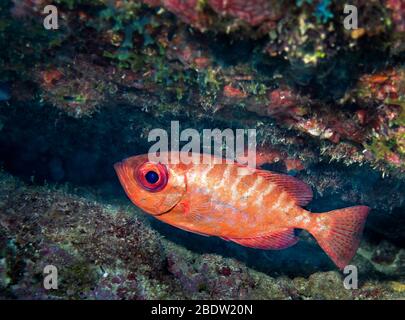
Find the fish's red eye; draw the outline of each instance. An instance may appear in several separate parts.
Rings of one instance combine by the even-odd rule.
[[[147,162],[139,166],[137,170],[135,170],[135,178],[139,185],[140,185],[146,190],[152,192],[156,192],[161,190],[167,185],[168,179],[168,174],[167,169],[165,165],[158,163],[158,164]]]

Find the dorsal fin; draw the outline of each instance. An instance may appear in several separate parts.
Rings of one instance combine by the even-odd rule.
[[[298,239],[294,233],[294,229],[290,228],[284,228],[272,232],[264,236],[249,238],[227,238],[223,237],[223,239],[228,241],[232,241],[241,245],[248,247],[260,249],[278,250],[287,248],[297,243]]]
[[[296,200],[297,205],[301,206],[305,206],[312,200],[313,194],[312,189],[305,183],[291,176],[284,174],[279,174],[264,170],[254,170],[260,176],[282,188],[293,198]]]
[[[311,187],[304,182],[294,177],[285,174],[275,173],[270,171],[253,168],[249,167],[245,164],[241,164],[237,162],[235,164],[239,167],[243,168],[248,171],[244,174],[254,173],[258,174],[258,175],[282,188],[295,200],[297,205],[301,206],[305,206],[311,201],[313,197],[313,193]]]

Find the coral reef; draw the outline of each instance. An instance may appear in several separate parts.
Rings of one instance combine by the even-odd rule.
[[[2,173],[0,179],[0,296],[5,298],[138,299],[176,298],[285,299],[370,299],[403,297],[405,228],[405,6],[402,0],[355,0],[350,3],[358,8],[358,29],[349,30],[344,27],[344,2],[324,0],[165,0],[123,1],[57,0],[60,26],[59,30],[44,30],[42,9],[50,0],[10,0],[0,2],[0,164],[5,171],[23,180],[27,185]],[[206,128],[257,129],[258,159],[266,168],[296,176],[309,184],[314,190],[314,200],[308,209],[319,212],[355,204],[369,205],[372,209],[365,231],[365,239],[354,261],[364,278],[358,290],[348,291],[341,286],[342,277],[317,248],[312,238],[302,232],[303,243],[286,254],[245,249],[218,241],[201,239],[160,225],[140,217],[135,209],[129,209],[112,169],[112,163],[129,155],[144,153],[148,150],[148,132],[154,128],[169,129],[171,120],[179,120],[182,128],[193,128],[200,132]],[[61,291],[45,292],[41,285],[42,268],[51,261],[61,265]],[[69,183],[69,193],[54,185]]]
[[[301,276],[290,278],[283,276],[271,276],[253,269],[242,262],[213,253],[197,254],[159,236],[141,215],[125,205],[108,205],[92,200],[73,195],[66,189],[29,186],[1,172],[0,179],[0,244],[0,298],[39,299],[221,299],[393,299],[403,297],[404,291],[401,285],[401,273],[395,271],[394,277],[385,281],[364,278],[358,289],[348,290],[343,287],[343,276],[335,271],[313,273],[307,278]],[[373,253],[373,264],[389,266],[396,248],[385,241],[377,253]],[[47,290],[43,288],[44,270],[45,265],[53,265],[58,268],[58,290]],[[391,274],[382,270],[377,270],[387,275]],[[402,277],[405,275],[402,264]]]
[[[405,32],[405,23],[403,17],[404,17],[405,9],[405,4],[403,1],[399,0],[388,0],[386,1],[386,5],[391,11],[392,9],[392,19],[395,25],[395,30],[398,32]]]
[[[36,190],[26,189],[13,180],[2,180],[1,201],[1,235],[3,267],[2,272],[2,298],[49,298],[54,299],[65,298],[76,299],[83,298],[106,299],[145,299],[162,298],[168,293],[163,282],[156,286],[152,283],[164,278],[165,258],[159,236],[147,227],[138,218],[131,218],[124,210],[103,207],[96,203],[69,195],[62,191]],[[59,284],[57,292],[46,293],[41,282],[45,265],[53,265],[58,268]],[[148,285],[153,287],[146,293],[145,289]]]
[[[341,63],[350,56],[349,69],[362,59],[361,52],[368,49],[367,44],[360,41],[362,37],[372,37],[377,44],[391,34],[384,46],[393,48],[401,31],[394,32],[384,25],[378,29],[371,18],[359,22],[368,33],[348,36],[340,20],[329,10],[340,11],[344,8],[329,1],[299,2],[289,9],[279,1],[254,1],[247,5],[238,1],[178,1],[146,2],[153,7],[162,6],[193,27],[207,25],[203,33],[191,34],[167,13],[155,14],[156,10],[132,1],[114,2],[104,8],[89,2],[89,8],[73,1],[68,5],[61,1],[61,10],[69,27],[56,34],[38,30],[37,38],[26,39],[22,28],[30,23],[26,16],[37,15],[43,2],[26,4],[22,1],[12,9],[19,11],[30,8],[26,14],[17,15],[23,22],[23,27],[15,27],[29,43],[30,52],[23,52],[24,56],[38,55],[29,59],[37,62],[33,65],[9,62],[3,67],[9,75],[4,80],[12,79],[18,65],[24,70],[24,79],[12,81],[15,100],[33,94],[42,101],[51,104],[76,117],[89,116],[112,101],[141,105],[145,110],[158,113],[177,110],[185,104],[194,105],[200,118],[208,111],[214,113],[225,109],[243,115],[243,109],[268,117],[278,124],[307,134],[323,145],[322,140],[332,141],[332,145],[325,146],[323,154],[331,158],[348,158],[360,164],[367,163],[378,168],[383,172],[396,174],[404,171],[402,155],[403,133],[402,127],[403,73],[401,64],[395,65],[389,70],[373,74],[367,73],[367,68],[357,68],[358,89],[348,90],[348,84],[356,82],[356,76],[349,76]],[[228,37],[250,56],[249,62],[227,63],[224,67],[215,62],[218,58],[213,52],[217,43],[206,45],[210,32],[218,39]],[[363,10],[397,22],[397,2],[389,2],[386,7],[393,10],[393,17],[389,16],[390,10],[357,0],[356,5]],[[230,26],[238,21],[246,22],[250,27],[241,33]],[[9,42],[10,52],[18,46],[21,51],[21,42],[9,39],[6,32],[3,40]],[[282,68],[275,68],[266,54],[276,61],[283,59],[289,62]],[[391,90],[390,97],[385,98],[386,108],[376,108],[386,90]],[[352,146],[349,155],[336,145],[343,141]],[[227,60],[233,46],[231,41],[220,59]],[[321,94],[325,85],[329,85],[333,100]],[[386,83],[378,84],[380,74],[392,74]],[[317,84],[320,91],[316,93],[309,90],[308,84]],[[42,52],[53,57],[54,62],[40,58]],[[383,46],[380,51],[374,49],[376,59],[383,53]],[[273,69],[271,73],[264,73],[262,68]],[[7,6],[3,5],[3,16],[7,14]],[[260,44],[252,51],[255,39]],[[41,89],[33,93],[33,84]],[[353,110],[352,103],[360,105]],[[376,117],[382,123],[379,129]],[[395,56],[401,52],[397,47]]]

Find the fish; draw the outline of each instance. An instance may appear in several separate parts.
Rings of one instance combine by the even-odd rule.
[[[235,161],[221,161],[225,159],[210,156],[212,161],[203,162],[203,154],[193,155],[200,158],[201,162],[183,163],[150,161],[147,154],[130,157],[114,164],[114,168],[125,192],[134,205],[161,221],[186,231],[206,236],[215,236],[247,247],[268,250],[282,250],[294,245],[300,240],[295,231],[301,229],[309,232],[339,269],[343,269],[353,258],[359,246],[364,227],[370,208],[362,205],[333,210],[325,213],[313,213],[303,208],[312,200],[313,194],[312,189],[303,181],[288,175],[245,166]],[[168,151],[168,159],[172,159],[173,152]],[[240,170],[248,170],[248,174],[241,174]],[[181,151],[173,156],[182,157]]]

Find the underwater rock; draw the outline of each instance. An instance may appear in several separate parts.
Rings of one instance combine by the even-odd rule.
[[[120,210],[104,208],[96,203],[66,194],[62,191],[54,191],[43,189],[27,189],[22,186],[16,187],[14,180],[2,176],[2,187],[0,193],[0,214],[2,253],[2,282],[1,295],[6,298],[81,298],[103,298],[103,292],[108,289],[109,298],[138,298],[147,294],[141,286],[149,277],[159,279],[165,264],[165,258],[161,243],[157,234],[148,228],[138,218],[131,218]],[[46,292],[42,286],[43,269],[47,265],[53,265],[58,268],[59,288],[57,292]]]
[[[385,174],[403,172],[401,112],[399,108],[402,94],[398,91],[402,72],[398,66],[385,84],[366,86],[367,74],[359,76],[359,90],[367,97],[367,90],[379,100],[388,89],[395,102],[389,101],[384,109],[375,107],[375,101],[356,99],[357,89],[347,91],[342,105],[320,97],[325,79],[330,82],[335,77],[348,85],[355,80],[356,75],[350,77],[343,68],[340,75],[334,59],[339,50],[346,50],[354,64],[359,57],[351,54],[352,46],[345,41],[337,46],[337,34],[343,28],[331,19],[321,18],[330,10],[343,10],[340,5],[335,7],[326,2],[317,8],[316,3],[296,3],[297,13],[288,12],[276,35],[263,45],[259,40],[255,50],[268,50],[273,42],[286,52],[274,49],[271,57],[282,56],[289,62],[289,66],[276,72],[277,78],[273,78],[271,73],[266,75],[253,65],[240,63],[235,66],[221,66],[216,63],[218,53],[213,49],[217,41],[214,36],[212,48],[202,34],[193,34],[173,22],[173,18],[165,14],[157,15],[140,4],[118,2],[90,16],[95,21],[84,26],[80,24],[79,31],[70,43],[64,43],[69,47],[81,46],[84,38],[88,46],[94,49],[92,54],[80,54],[53,53],[55,68],[49,68],[49,61],[37,63],[34,69],[29,72],[29,79],[41,89],[30,96],[38,96],[40,101],[51,104],[77,118],[91,116],[109,104],[130,104],[162,116],[162,112],[176,114],[190,105],[200,119],[208,113],[223,113],[228,109],[241,117],[246,116],[240,108],[266,116],[283,126],[308,134],[323,150],[323,154],[333,159],[347,159],[349,163],[368,164],[376,167]],[[214,1],[206,4],[222,14],[231,15],[251,22],[258,19],[258,24],[267,24],[259,19],[266,10],[271,10],[270,18],[276,20],[280,13],[279,3],[257,1],[246,7],[239,1],[226,2]],[[203,13],[205,9],[196,1],[161,1],[161,5],[176,9],[175,14]],[[76,30],[83,13],[74,17],[76,8],[74,3],[71,7],[62,6],[61,10],[72,18],[67,21]],[[379,12],[383,9],[372,3],[359,1],[355,4],[368,12]],[[307,84],[314,81],[320,84],[317,94],[303,90]],[[385,125],[374,132],[378,122],[394,122],[387,135]],[[50,43],[59,42],[72,35],[67,31],[60,39],[46,39]],[[359,111],[349,107],[355,98],[361,105]],[[397,141],[397,148],[385,147],[392,139]],[[299,52],[308,47],[315,47],[317,52]],[[142,19],[130,21],[125,12]],[[256,54],[248,53],[252,61],[260,59]],[[343,88],[338,90],[337,98],[345,92]],[[364,21],[370,31],[371,21]],[[331,141],[332,145],[323,144],[323,140]],[[347,143],[347,147],[341,147],[341,142]],[[41,4],[33,3],[34,9]],[[329,28],[331,22],[335,28]]]
[[[389,299],[404,297],[400,286],[401,280],[398,273],[392,273],[396,280],[366,279],[359,284],[359,289],[348,290],[343,287],[342,275],[334,271],[313,273],[308,279],[301,277],[271,276],[248,267],[242,262],[215,254],[198,254],[159,236],[142,217],[123,206],[116,207],[73,195],[64,190],[51,187],[29,187],[2,172],[0,182],[0,244],[0,294],[1,298],[46,299],[172,299],[176,298],[205,299]],[[43,285],[43,267],[50,264],[58,268],[59,285],[57,290],[44,290]],[[372,258],[378,263],[391,261],[390,254],[379,254],[388,258]],[[386,250],[388,244],[383,244],[380,250]]]
[[[405,12],[405,2],[402,0],[386,0],[386,5],[391,11],[392,9],[392,18],[394,22],[396,31],[401,32],[405,32],[405,22],[403,16],[404,18]]]
[[[255,0],[247,2],[242,0],[233,0],[229,1],[219,0],[209,0],[208,3],[214,11],[221,15],[226,16],[231,16],[245,21],[251,25],[256,26],[273,21],[273,22],[279,20],[282,16],[283,11],[281,2],[279,1]]]
[[[377,161],[386,161],[390,166],[402,168],[404,164],[405,146],[404,132],[405,122],[405,106],[403,102],[405,95],[405,75],[404,66],[396,68],[382,71],[378,73],[363,75],[354,89],[351,98],[363,107],[360,117],[363,126],[367,125],[373,129],[363,143],[364,146]]]
[[[345,30],[343,23],[343,2],[321,1],[208,0],[82,1],[57,1],[62,26],[58,32],[49,32],[40,24],[44,0],[13,0],[0,2],[1,31],[0,36],[0,141],[2,168],[27,182],[29,186],[2,173],[0,179],[0,295],[7,298],[165,299],[169,298],[336,299],[403,298],[405,227],[405,140],[404,0],[371,1],[352,0],[359,11],[359,30]],[[152,225],[168,239],[163,239],[137,212],[127,208],[128,202],[119,207],[104,204],[126,201],[118,190],[111,163],[130,154],[146,153],[148,132],[155,128],[169,129],[171,120],[180,120],[182,127],[201,131],[207,128],[257,128],[258,161],[272,170],[297,176],[311,186],[315,196],[309,210],[316,212],[358,204],[372,207],[361,246],[354,260],[362,275],[359,290],[348,291],[342,287],[340,274],[332,270],[313,239],[302,232],[302,246],[288,253],[296,254],[293,260],[273,252],[245,251],[236,246],[197,238],[193,248],[187,235]],[[41,289],[42,269],[50,260],[62,265],[61,292],[51,292]],[[69,183],[77,191],[69,193],[55,188],[52,183]],[[95,195],[101,195],[104,201],[95,202]]]

